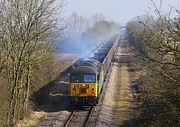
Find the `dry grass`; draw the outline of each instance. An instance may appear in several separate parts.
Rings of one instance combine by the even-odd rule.
[[[129,108],[131,104],[132,98],[132,94],[130,90],[130,82],[128,69],[127,65],[122,65],[120,69],[120,78],[119,76],[120,80],[120,98],[121,102],[120,100],[119,105],[121,107],[124,107]]]
[[[25,118],[17,123],[16,127],[32,127],[38,124],[39,120],[40,122],[41,120],[42,119],[48,114],[44,112],[32,112],[29,118]]]
[[[56,66],[60,66],[59,67],[58,69],[59,73],[63,71],[65,70],[63,69],[65,69],[73,63],[80,57],[81,57],[82,54],[76,53],[59,53],[61,54],[57,54],[56,57]]]
[[[123,125],[124,122],[129,120],[133,117],[130,115],[131,111],[129,110],[132,104],[133,97],[131,92],[130,89],[130,82],[128,68],[126,64],[124,64],[117,68],[117,72],[116,73],[114,82],[115,88],[115,89],[113,97],[114,101],[113,106],[113,110],[115,110],[114,114],[118,119],[117,123],[119,124],[117,125]]]

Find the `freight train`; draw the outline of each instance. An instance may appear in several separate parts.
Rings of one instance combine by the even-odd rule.
[[[76,105],[76,104],[83,105],[96,105],[98,102],[99,97],[102,91],[103,85],[103,83],[105,79],[110,66],[110,64],[112,60],[119,41],[120,36],[119,35],[115,35],[115,36],[105,43],[99,48],[98,48],[92,56],[88,58],[74,69],[72,71],[70,74],[70,98],[71,104]]]

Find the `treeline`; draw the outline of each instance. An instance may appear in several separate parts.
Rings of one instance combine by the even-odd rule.
[[[108,21],[103,14],[95,14],[90,17],[86,17],[76,14],[78,13],[73,13],[72,15],[68,17],[65,21],[67,26],[63,33],[64,35],[62,40],[62,37],[59,41],[57,38],[56,45],[57,43],[56,50],[57,50],[61,52],[85,52],[92,48],[93,47],[95,47],[102,42],[113,35],[114,33],[118,32],[118,24],[112,21]]]
[[[102,38],[106,38],[106,39],[111,36],[115,33],[117,33],[118,29],[118,26],[115,22],[111,21],[112,22],[104,20],[99,20],[101,21],[97,21],[94,25],[91,25],[93,26],[89,28],[83,33],[82,37],[90,40],[97,39],[97,40]]]
[[[76,14],[78,13],[73,13],[72,15],[67,18],[66,22],[67,26],[66,33],[71,37],[73,37],[79,35],[79,36],[83,33],[87,31],[87,29],[91,28],[92,27],[97,23],[103,21],[107,21],[104,15],[102,14],[95,14],[90,17],[86,17]]]
[[[76,36],[80,37],[78,38],[83,38],[87,40],[89,39],[91,40],[99,38],[102,38],[104,36],[108,36],[108,34],[113,34],[113,33],[118,31],[118,26],[115,22],[111,21],[108,21],[103,14],[95,14],[91,17],[89,18],[81,16],[75,13],[73,13],[69,18],[68,16],[67,22],[66,20],[67,24],[66,34],[68,34],[67,38],[68,37],[73,38],[77,38]]]
[[[138,89],[140,102],[142,102],[142,106],[140,108],[140,113],[134,121],[134,126],[143,127],[176,127],[180,125],[180,92],[180,78],[179,80],[180,74],[180,12],[177,8],[173,10],[171,7],[171,12],[163,13],[153,2],[155,10],[155,16],[150,16],[150,15],[137,18],[137,19],[130,21],[127,25],[128,36],[130,43],[135,46],[139,56],[143,62],[143,74],[138,85]],[[173,12],[173,15],[170,14]]]
[[[49,43],[55,34],[59,30],[57,17],[59,13],[58,10],[62,9],[63,3],[55,4],[55,0],[0,0],[0,64],[0,115],[0,126],[14,126],[18,120],[22,118],[27,115],[30,105],[33,105],[29,101],[29,97],[31,93],[39,88],[44,84],[49,81],[53,79],[56,74],[54,62],[53,45]]]

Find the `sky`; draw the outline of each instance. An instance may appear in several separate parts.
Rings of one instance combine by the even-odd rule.
[[[147,8],[150,7],[152,7],[152,2],[151,4],[150,0],[65,0],[66,2],[66,4],[64,8],[64,13],[66,16],[67,17],[71,15],[71,14],[75,12],[76,13],[83,16],[90,17],[94,14],[99,13],[104,15],[108,20],[112,20],[119,23],[125,23],[137,16],[139,16],[145,14],[151,10]],[[162,0],[163,2],[163,10],[168,10],[170,7],[170,5],[176,8],[179,8],[180,10],[180,0]],[[160,2],[160,0],[155,0],[157,4],[158,6]]]

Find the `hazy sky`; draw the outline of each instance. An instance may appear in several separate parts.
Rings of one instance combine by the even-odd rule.
[[[130,20],[134,17],[136,16],[145,14],[149,9],[148,10],[148,6],[150,6],[153,4],[149,1],[151,0],[65,0],[67,1],[67,5],[66,5],[64,10],[66,16],[69,16],[74,12],[78,13],[80,15],[89,17],[94,14],[96,13],[100,13],[104,14],[107,19],[111,20],[111,19],[115,21],[120,23],[124,23]],[[163,0],[163,7],[166,11],[168,9],[170,5],[171,5],[177,8],[180,8],[180,0]],[[158,5],[160,0],[154,0],[158,3]]]

